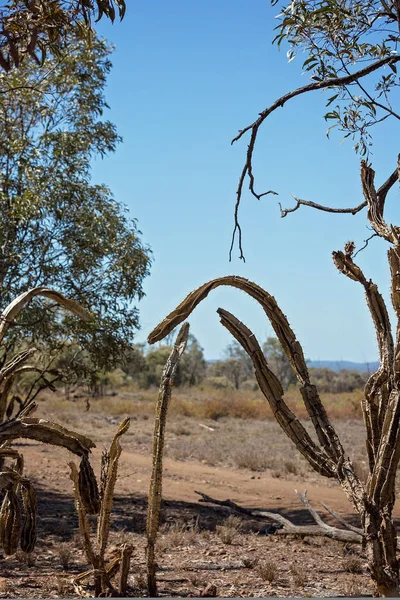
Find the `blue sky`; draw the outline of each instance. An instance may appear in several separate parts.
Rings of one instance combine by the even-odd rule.
[[[125,21],[112,25],[101,22],[97,30],[116,45],[106,96],[111,108],[107,117],[115,123],[124,140],[114,155],[93,163],[93,180],[109,185],[117,199],[126,204],[155,255],[151,275],[145,283],[146,298],[139,303],[142,327],[135,341],[144,341],[150,330],[194,288],[215,277],[231,274],[241,275],[258,283],[274,295],[303,345],[307,358],[364,361],[377,359],[375,335],[361,287],[337,272],[331,260],[331,250],[342,249],[346,241],[353,239],[358,247],[369,234],[365,212],[356,216],[331,215],[304,208],[281,220],[277,200],[288,206],[294,204],[290,194],[332,206],[353,206],[363,201],[359,178],[359,158],[353,153],[351,141],[340,145],[340,133],[326,138],[327,123],[323,119],[326,94],[318,92],[294,100],[269,118],[260,132],[253,163],[259,190],[275,189],[280,196],[266,196],[259,202],[246,193],[240,212],[246,263],[239,261],[237,248],[230,264],[228,260],[235,193],[247,146],[246,138],[231,147],[230,142],[238,130],[254,120],[259,112],[284,93],[309,81],[301,72],[302,56],[288,64],[285,52],[271,45],[278,9],[271,8],[267,0],[129,0]],[[228,288],[219,288],[198,307],[190,319],[192,332],[198,338],[208,359],[218,358],[232,339],[220,324],[215,310],[220,306],[231,311],[252,329],[261,342],[273,332],[262,310],[241,292]],[[377,129],[372,159],[379,186],[395,168],[399,135],[399,124],[392,122]],[[385,244],[375,238],[357,258],[366,275],[376,281],[389,302],[389,284]],[[398,217],[399,188],[389,195],[388,216]]]

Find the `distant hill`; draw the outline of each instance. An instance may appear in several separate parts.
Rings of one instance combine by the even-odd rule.
[[[307,361],[307,366],[314,368],[327,368],[337,372],[344,369],[345,370],[363,372],[373,372],[377,369],[379,365],[379,361],[375,361],[368,363],[360,363],[348,361],[338,360],[321,360],[317,361]],[[219,359],[211,359],[206,362],[210,364],[216,362]]]
[[[309,367],[320,368],[326,368],[330,369],[334,371],[347,370],[353,370],[361,372],[372,372],[376,370],[379,366],[379,362],[375,361],[368,363],[360,363],[348,361],[319,360],[321,361],[311,361],[307,362]]]

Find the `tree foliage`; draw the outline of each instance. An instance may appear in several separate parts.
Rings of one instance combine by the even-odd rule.
[[[80,351],[73,354],[75,372],[79,365],[84,374],[95,368],[110,368],[126,351],[138,326],[138,311],[133,303],[143,296],[142,281],[149,271],[150,259],[149,249],[143,245],[135,220],[130,218],[125,206],[115,200],[108,187],[91,183],[91,161],[114,151],[120,139],[113,124],[102,116],[107,106],[104,95],[104,88],[111,65],[109,58],[110,49],[104,41],[93,39],[90,49],[75,36],[69,43],[70,52],[61,61],[54,55],[48,57],[46,77],[33,59],[27,59],[18,70],[12,70],[7,76],[7,85],[14,89],[13,94],[0,94],[0,207],[2,218],[0,229],[0,283],[3,303],[7,303],[22,291],[40,285],[51,286],[74,298],[90,309],[94,316],[90,323],[82,323],[63,315],[51,304],[36,300],[9,331],[2,349],[4,358],[14,352],[23,330],[25,340],[34,345],[44,347],[51,362],[54,353],[73,341],[79,345]]]
[[[70,39],[71,29],[84,40],[91,41],[91,23],[95,17],[97,22],[104,16],[113,22],[117,14],[121,20],[125,13],[126,5],[125,0],[9,0],[0,7],[0,67],[7,72],[14,66],[18,67],[25,56],[30,56],[39,64],[43,63],[49,51],[60,55],[68,48]]]
[[[129,375],[138,383],[140,387],[147,388],[151,386],[158,386],[162,376],[165,365],[174,344],[174,336],[171,336],[167,344],[148,350],[146,353],[144,347],[136,345],[131,352],[131,356],[127,361],[124,367],[124,371]],[[174,381],[174,386],[194,386],[200,384],[204,379],[206,372],[206,362],[204,358],[203,349],[193,334],[189,334],[185,352],[182,356],[176,370]]]
[[[289,361],[278,339],[274,337],[269,337],[263,345],[262,348],[264,355],[272,371],[278,378],[284,390],[287,390],[291,384],[295,384],[297,380],[295,374],[294,374]]]
[[[282,6],[278,31],[274,41],[280,46],[283,42],[287,44],[289,61],[301,52],[304,57],[302,68],[309,74],[314,82],[332,81],[332,86],[327,88],[331,93],[327,101],[328,111],[324,117],[343,132],[345,137],[356,139],[355,150],[366,155],[371,143],[371,127],[390,116],[400,119],[398,112],[392,106],[390,94],[400,83],[396,65],[400,40],[400,10],[398,1],[374,0],[293,0]],[[357,76],[357,72],[370,65],[372,77]],[[339,78],[355,75],[354,80],[347,83],[334,82]],[[386,59],[387,63],[379,64]]]

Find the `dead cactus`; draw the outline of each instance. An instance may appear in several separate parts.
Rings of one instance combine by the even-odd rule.
[[[161,501],[162,497],[162,467],[165,431],[167,415],[171,394],[172,381],[176,371],[179,360],[185,350],[187,342],[189,329],[189,324],[185,323],[181,328],[179,332],[175,343],[164,368],[161,380],[156,410],[156,415],[153,439],[153,462],[151,479],[148,500],[148,508],[146,528],[147,542],[146,554],[147,560],[147,579],[149,595],[153,597],[157,596],[157,592],[155,556],[155,546],[159,525]]]
[[[126,594],[127,580],[132,546],[126,545],[120,550],[119,555],[106,565],[105,559],[110,527],[110,517],[112,509],[115,485],[118,471],[118,462],[122,451],[119,441],[122,435],[129,429],[131,419],[127,418],[122,421],[115,435],[108,452],[103,453],[102,460],[102,472],[100,490],[92,468],[86,459],[82,461],[79,472],[75,462],[68,463],[70,468],[70,476],[73,484],[75,499],[75,504],[79,520],[79,528],[86,556],[91,568],[74,579],[74,585],[80,595],[87,595],[83,587],[83,582],[93,576],[96,596],[103,595],[117,595],[122,596]],[[92,539],[91,531],[87,514],[93,514],[93,508],[98,508],[96,543]],[[112,583],[111,578],[120,570],[119,587],[118,591]],[[89,489],[85,486],[87,481]]]

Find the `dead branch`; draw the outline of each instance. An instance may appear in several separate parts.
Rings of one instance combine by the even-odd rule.
[[[285,103],[293,98],[308,92],[329,88],[339,87],[350,84],[366,76],[385,65],[392,65],[400,60],[400,56],[390,56],[375,62],[354,73],[341,77],[332,78],[322,81],[314,82],[296,89],[280,97],[271,105],[259,114],[259,117],[251,124],[239,131],[239,134],[232,140],[232,144],[240,139],[246,132],[251,131],[250,139],[246,155],[246,161],[239,179],[239,182],[236,194],[236,200],[234,214],[234,227],[229,255],[230,261],[236,237],[236,233],[238,233],[238,243],[240,254],[239,258],[244,260],[242,241],[242,234],[238,217],[238,212],[242,196],[244,182],[247,175],[249,178],[249,188],[252,195],[259,199],[266,193],[258,194],[254,188],[254,178],[252,160],[256,141],[259,129],[268,116],[278,108],[283,107]]]
[[[300,206],[306,206],[322,211],[331,213],[344,214],[350,214],[354,215],[367,206],[367,202],[366,201],[355,207],[347,208],[336,208],[323,205],[310,201],[301,199],[292,194],[292,196],[296,201],[296,205],[291,208],[282,208],[281,202],[279,204],[281,216],[283,218],[287,216],[287,214],[294,212],[300,208]]]
[[[355,252],[353,256],[354,256],[354,258],[369,245],[369,241],[375,237],[378,237],[378,235],[376,232],[364,240],[364,245]]]
[[[291,208],[283,208],[280,202],[279,204],[281,216],[283,218],[287,216],[287,214],[294,212],[300,208],[300,206],[307,206],[321,211],[338,214],[350,214],[354,215],[361,211],[364,208],[368,206],[368,201],[367,199],[357,206],[348,208],[337,208],[319,204],[311,201],[301,199],[293,195],[293,196],[296,201],[296,205]],[[376,192],[376,195],[382,205],[384,204],[387,194],[400,177],[398,167],[390,175],[388,178],[380,187]],[[377,232],[376,235],[380,235]]]
[[[391,230],[386,223],[383,216],[384,210],[384,206],[387,193],[382,194],[378,194],[374,184],[375,176],[375,171],[363,160],[361,163],[361,178],[363,194],[366,200],[368,207],[368,211],[367,216],[375,232],[380,236],[390,242],[394,242]]]
[[[340,523],[345,527],[351,531],[352,531],[362,536],[364,531],[360,528],[355,527],[349,523],[342,517],[337,513],[330,507],[324,503],[322,503],[322,505],[325,509],[328,512]]]
[[[278,513],[261,510],[247,509],[228,499],[223,501],[215,499],[199,491],[194,492],[202,497],[199,501],[226,507],[236,512],[251,517],[270,519],[274,524],[278,523],[281,527],[269,532],[278,535],[322,536],[348,543],[361,543],[363,539],[362,535],[349,529],[341,529],[330,526],[324,522],[311,506],[305,494],[297,494],[318,525],[312,526],[299,526],[294,524],[289,520]]]

